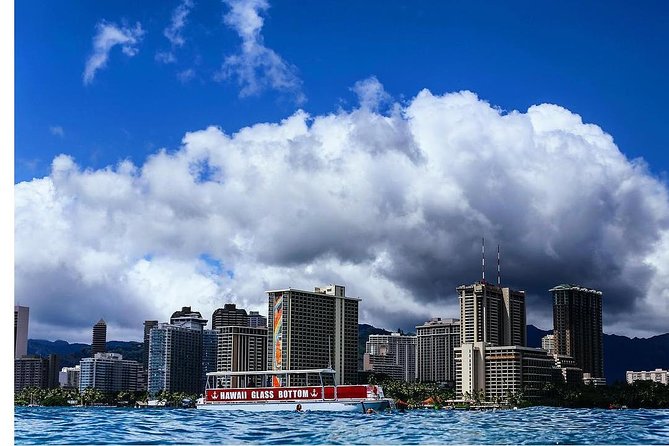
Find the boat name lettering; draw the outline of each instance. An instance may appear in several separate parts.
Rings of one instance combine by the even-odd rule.
[[[246,391],[218,391],[218,399],[216,393],[212,394],[214,399],[225,400],[230,400],[247,399],[248,397]]]
[[[285,398],[309,398],[309,389],[288,389],[286,390],[279,390],[278,395],[278,399]]]
[[[322,389],[319,387],[306,387],[302,388],[261,388],[251,389],[247,388],[243,389],[207,389],[207,400],[214,402],[251,401],[274,400],[291,400],[320,399],[322,394]],[[332,390],[333,395],[335,390]]]
[[[252,391],[251,394],[251,399],[271,399],[275,398],[275,395],[273,390],[263,390],[259,391]]]

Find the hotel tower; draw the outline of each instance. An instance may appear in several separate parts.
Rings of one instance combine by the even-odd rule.
[[[338,384],[355,384],[357,380],[358,322],[358,305],[361,299],[345,296],[345,286],[330,285],[325,287],[316,287],[313,292],[290,288],[267,291],[268,299],[268,320],[272,325],[268,330],[268,367],[274,370],[290,370],[321,369],[330,366],[337,371],[336,379]],[[305,384],[294,380],[291,385]],[[274,385],[287,385],[276,381]]]

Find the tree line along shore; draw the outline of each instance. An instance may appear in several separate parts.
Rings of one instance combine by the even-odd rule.
[[[454,389],[435,383],[410,383],[398,380],[370,377],[370,384],[378,384],[382,386],[385,396],[394,399],[400,408],[460,408],[479,407],[487,403],[505,407],[547,406],[577,408],[633,408],[664,409],[669,408],[669,386],[651,381],[637,381],[631,384],[619,383],[608,386],[570,385],[549,383],[545,385],[539,397],[531,399],[525,397],[522,392],[508,395],[504,401],[486,401],[482,394],[468,395],[457,401]],[[186,402],[195,402],[199,395],[178,392],[161,392],[152,397],[146,392],[136,392],[126,391],[106,393],[94,388],[88,388],[81,392],[73,388],[56,388],[50,389],[26,388],[14,394],[14,403],[18,406],[38,405],[42,406],[103,405],[136,407],[146,405],[149,400],[158,400],[167,407],[184,407]]]

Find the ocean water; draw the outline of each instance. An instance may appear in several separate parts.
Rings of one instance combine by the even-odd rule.
[[[517,410],[477,411],[434,410],[430,409],[399,412],[368,414],[344,412],[288,412],[260,413],[213,411],[185,409],[81,408],[15,407],[15,444],[298,444],[669,444],[669,410],[626,410],[570,409],[538,407]]]

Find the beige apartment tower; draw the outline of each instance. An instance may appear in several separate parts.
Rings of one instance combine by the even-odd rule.
[[[267,329],[263,327],[233,326],[222,326],[217,329],[218,335],[218,351],[216,371],[262,371],[267,369]],[[222,384],[226,385],[231,384],[225,380],[231,379],[230,377],[222,377]],[[236,377],[232,377],[233,385],[238,385],[235,381]],[[256,386],[261,383],[255,383]]]
[[[268,346],[267,350],[268,368],[272,370],[297,370],[325,368],[331,365],[337,372],[336,377],[338,384],[353,384],[357,382],[358,318],[358,306],[360,299],[345,296],[345,286],[330,285],[326,287],[316,287],[314,291],[308,291],[291,288],[267,291],[268,299]],[[291,385],[304,384],[294,381],[300,377],[295,377]],[[281,386],[287,383],[274,383]]]
[[[421,382],[454,382],[456,378],[455,349],[460,346],[460,319],[449,319],[433,318],[422,325],[416,326],[416,379]]]
[[[457,287],[460,302],[461,344],[479,342],[488,343],[493,346],[504,345],[512,345],[527,346],[526,327],[525,296],[524,291],[516,291],[506,287],[496,286],[482,281],[469,285],[464,285]]]

